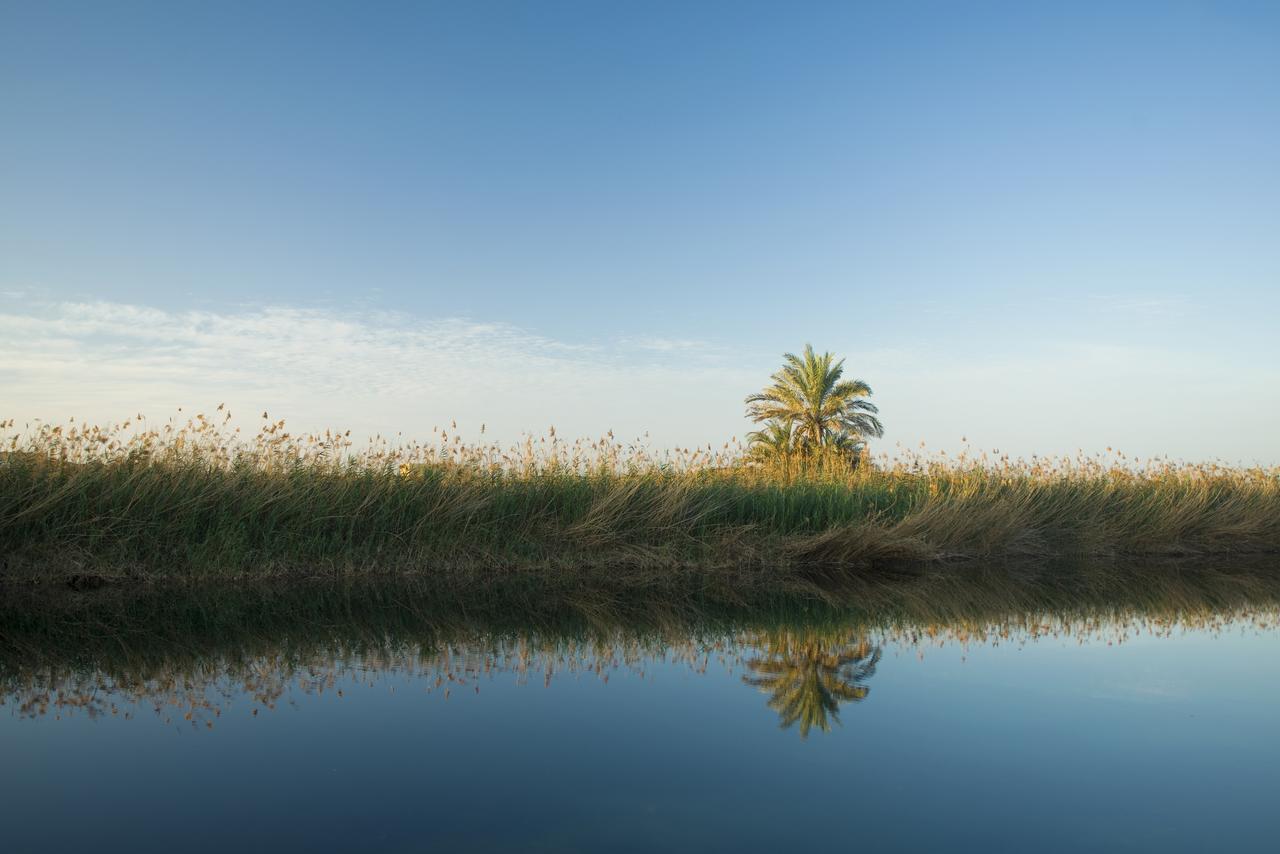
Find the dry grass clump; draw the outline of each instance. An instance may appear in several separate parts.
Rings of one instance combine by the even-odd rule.
[[[346,432],[294,435],[264,412],[258,432],[248,436],[220,406],[217,414],[152,427],[142,418],[107,426],[42,424],[19,432],[11,420],[0,461],[0,549],[7,578],[76,574],[229,575],[377,570],[487,573],[611,571],[641,573],[755,568],[754,580],[811,579],[887,562],[1074,555],[1190,555],[1280,552],[1280,470],[1104,456],[1021,460],[995,455],[928,458],[919,453],[852,466],[844,456],[752,461],[738,443],[657,453],[611,436],[566,443],[554,432],[510,446],[463,442],[452,425],[424,443],[377,438],[358,448]]]

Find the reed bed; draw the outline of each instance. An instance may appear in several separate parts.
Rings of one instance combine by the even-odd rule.
[[[511,446],[462,440],[453,424],[423,442],[381,437],[357,446],[348,433],[294,434],[263,412],[256,431],[245,430],[221,407],[213,413],[151,426],[142,416],[119,424],[1,425],[7,432],[0,462],[0,556],[6,580],[274,576],[389,572],[452,575],[472,585],[503,577],[541,581],[607,573],[647,586],[695,576],[733,587],[764,587],[834,578],[865,568],[901,563],[1030,558],[1266,554],[1280,551],[1280,469],[1130,460],[1117,452],[1091,457],[1014,459],[994,452],[930,457],[921,452],[851,463],[842,456],[755,461],[740,443],[659,452],[609,436],[566,442],[552,431]]]

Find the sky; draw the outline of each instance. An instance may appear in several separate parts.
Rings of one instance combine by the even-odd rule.
[[[422,437],[455,418],[465,434],[510,439],[554,425],[562,435],[642,437],[660,448],[719,442],[749,430],[742,399],[805,342],[845,357],[847,373],[870,383],[887,429],[878,449],[978,447],[1025,455],[1120,449],[1142,457],[1280,464],[1280,5],[1266,2],[886,3],[366,3],[0,2],[0,418],[121,420],[140,411],[154,418],[217,406],[283,417],[298,429],[333,427]]]

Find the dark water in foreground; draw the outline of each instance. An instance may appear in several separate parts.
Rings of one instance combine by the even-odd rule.
[[[138,651],[139,637],[85,639],[89,649],[8,660],[0,687],[0,823],[5,851],[563,850],[762,851],[806,849],[900,851],[1157,851],[1276,850],[1280,834],[1280,636],[1273,609],[1194,613],[1022,614],[991,622],[881,624],[797,619],[750,627],[680,623],[637,631],[603,625],[572,631],[465,628],[407,640],[402,634],[237,640],[192,637],[192,650]]]

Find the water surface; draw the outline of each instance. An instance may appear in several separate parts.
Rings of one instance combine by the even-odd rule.
[[[10,851],[445,850],[771,851],[800,849],[1079,851],[1270,850],[1280,836],[1280,637],[1274,604],[1184,602],[1137,607],[1007,611],[1000,617],[925,621],[898,611],[880,621],[837,608],[760,620],[672,618],[631,625],[591,619],[539,625],[360,620],[360,632],[330,614],[255,635],[191,627],[185,649],[176,628],[125,631],[118,622],[98,637],[83,623],[71,633],[8,614],[0,712],[0,810]]]

